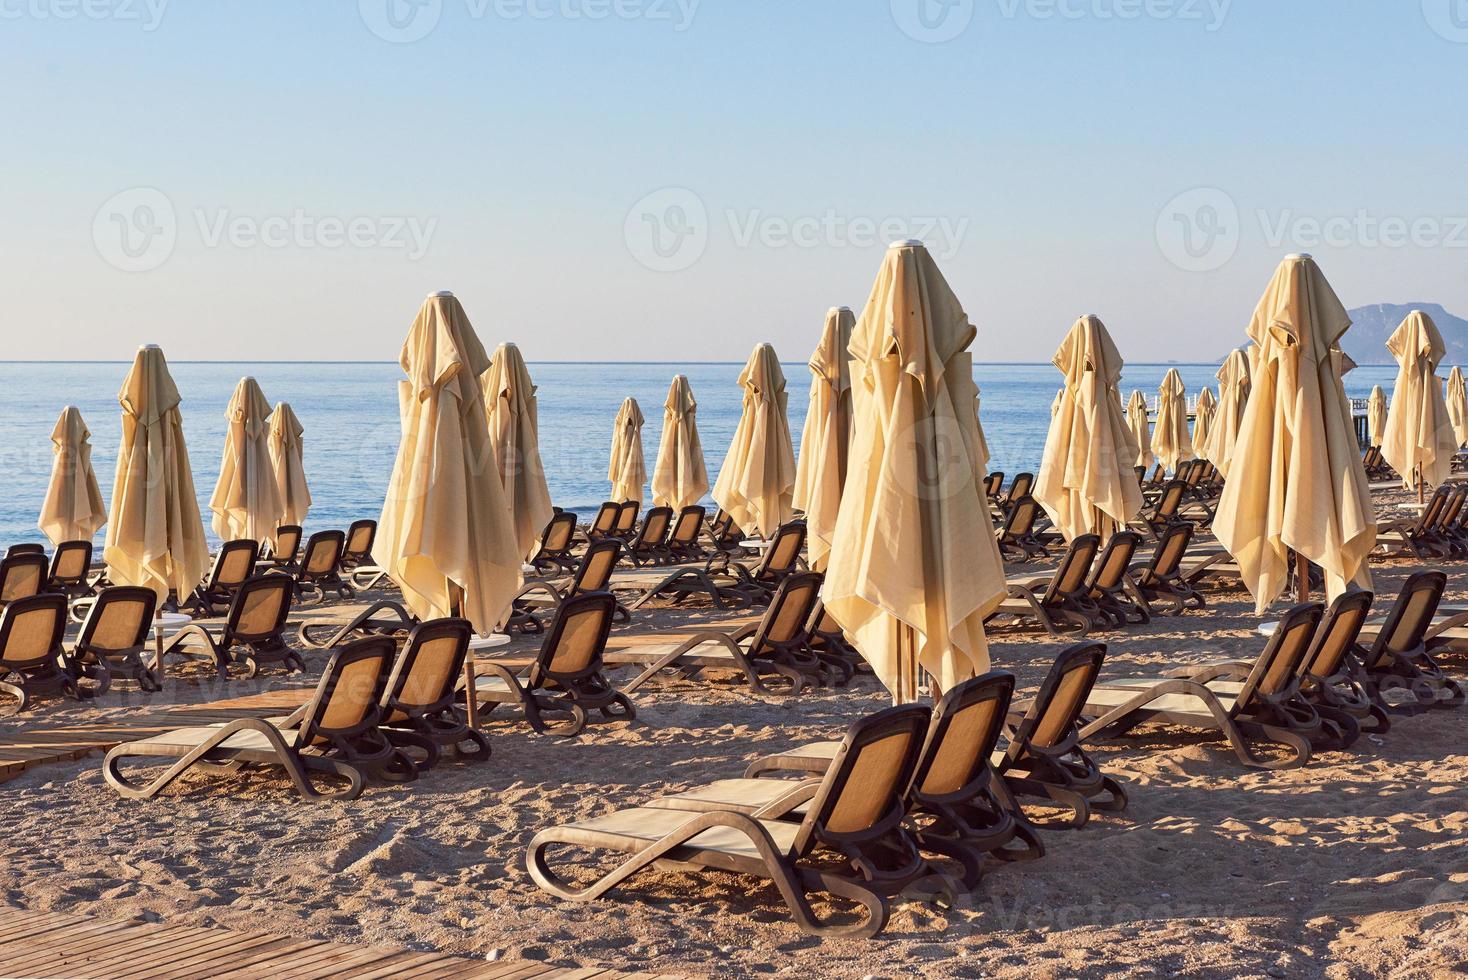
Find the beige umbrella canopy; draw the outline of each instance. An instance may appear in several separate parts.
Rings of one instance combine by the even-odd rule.
[[[1200,455],[1211,462],[1225,478],[1228,472],[1250,390],[1250,361],[1245,351],[1239,349],[1230,353],[1217,375],[1220,395],[1207,445]]]
[[[645,419],[636,400],[628,396],[623,403],[615,420],[608,475],[611,486],[611,500],[615,502],[635,501],[640,505],[643,499],[646,471],[641,432]]]
[[[706,465],[696,421],[697,404],[686,376],[678,375],[673,378],[664,407],[664,421],[652,483],[654,505],[670,507],[676,512],[685,507],[696,505],[707,494],[709,487]]]
[[[856,317],[852,310],[843,308],[829,310],[820,341],[809,362],[812,378],[809,406],[802,438],[792,502],[794,509],[804,511],[808,529],[809,558],[812,569],[822,570],[829,552],[847,470],[851,423],[851,384],[847,351]]]
[[[1247,334],[1261,349],[1230,470],[1213,526],[1218,539],[1236,560],[1260,614],[1283,593],[1290,581],[1290,550],[1324,568],[1331,596],[1339,595],[1352,580],[1370,587],[1366,559],[1376,541],[1375,517],[1347,400],[1331,351],[1351,324],[1346,310],[1310,256],[1291,256],[1282,262],[1256,310]]]
[[[978,426],[977,439],[976,473],[982,478],[987,475],[988,465],[992,457],[982,423],[981,395],[976,385],[975,390],[975,415]]]
[[[847,490],[842,499],[823,592],[827,608],[899,703],[917,699],[919,666],[933,676],[942,690],[990,668],[983,621],[1007,594],[1003,568],[974,460],[977,437],[970,347],[976,331],[925,247],[907,242],[890,249],[851,340],[853,425]]]
[[[1453,366],[1446,384],[1446,403],[1455,438],[1459,447],[1468,446],[1468,386],[1459,367]]]
[[[1457,442],[1436,370],[1446,352],[1444,342],[1432,318],[1420,311],[1413,311],[1387,341],[1387,347],[1399,364],[1399,372],[1389,410],[1381,448],[1383,457],[1402,478],[1408,489],[1418,489],[1423,483],[1438,486],[1450,475],[1452,458],[1457,448]]]
[[[501,481],[494,466],[479,378],[490,367],[488,358],[462,306],[452,293],[439,293],[428,297],[411,326],[399,359],[407,378],[398,385],[402,436],[372,556],[400,587],[409,610],[423,620],[462,614],[483,635],[497,628],[505,619],[521,581],[522,558]]]
[[[1150,422],[1149,406],[1145,394],[1139,390],[1133,390],[1126,407],[1127,426],[1133,439],[1139,448],[1134,465],[1146,469],[1150,468],[1155,459],[1151,449]]]
[[[538,441],[538,414],[536,390],[518,347],[510,342],[498,346],[491,359],[490,367],[480,380],[486,412],[490,440],[496,467],[512,517],[514,534],[522,557],[531,554],[541,533],[554,512],[544,472]]]
[[[769,536],[793,516],[793,493],[796,469],[787,415],[786,381],[773,348],[768,344],[758,344],[737,380],[743,391],[742,414],[713,491],[713,497],[745,534]]]
[[[164,600],[171,591],[184,598],[198,585],[208,567],[209,555],[179,413],[180,397],[160,348],[151,345],[140,348],[118,396],[122,411],[122,433],[103,555],[112,583],[150,587]]]
[[[1134,467],[1141,451],[1128,426],[1118,386],[1124,364],[1100,318],[1085,315],[1075,323],[1052,361],[1067,379],[1051,422],[1034,494],[1067,542],[1086,533],[1109,534],[1135,518],[1142,508],[1142,495]]]
[[[273,540],[277,528],[281,523],[283,508],[269,446],[270,406],[254,377],[240,379],[226,410],[226,436],[220,472],[209,506],[213,513],[212,528],[221,540],[251,539],[263,545]]]
[[[75,540],[90,541],[106,521],[107,517],[91,458],[90,433],[78,408],[69,405],[62,412],[52,432],[53,462],[50,480],[37,525],[55,545]]]
[[[1368,402],[1368,424],[1370,443],[1376,447],[1381,447],[1384,436],[1388,414],[1388,399],[1380,385],[1374,387]]]
[[[288,403],[282,402],[277,404],[269,419],[268,447],[282,508],[280,525],[303,526],[312,503],[303,461],[303,442],[304,428]]]
[[[1195,457],[1206,459],[1206,449],[1216,421],[1217,402],[1211,388],[1205,386],[1200,392],[1195,406],[1192,439],[1192,449]]]
[[[1185,388],[1180,375],[1176,369],[1169,369],[1159,389],[1159,399],[1156,424],[1153,431],[1151,448],[1162,468],[1169,472],[1176,471],[1180,463],[1192,458],[1192,442],[1188,428],[1188,414]]]

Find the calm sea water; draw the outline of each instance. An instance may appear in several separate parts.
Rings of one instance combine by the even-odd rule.
[[[211,517],[206,505],[218,473],[224,435],[224,410],[240,376],[255,376],[270,402],[289,401],[304,426],[305,465],[314,499],[307,530],[344,526],[356,518],[379,516],[398,441],[396,384],[402,374],[396,363],[173,363],[169,365],[183,398],[182,413],[192,468],[206,527]],[[534,363],[529,366],[539,389],[543,457],[553,499],[558,505],[584,513],[594,509],[608,494],[606,473],[613,420],[624,397],[637,397],[647,419],[643,435],[649,475],[654,465],[662,423],[662,407],[672,375],[687,374],[699,403],[699,424],[711,479],[715,479],[738,419],[740,404],[737,363],[641,364]],[[11,363],[0,363],[0,544],[43,539],[35,525],[51,469],[50,433],[63,406],[76,403],[92,430],[93,460],[104,498],[109,501],[121,424],[116,394],[129,365],[121,363]],[[975,375],[982,392],[982,419],[993,457],[992,467],[1012,474],[1038,465],[1060,376],[1051,365],[977,365]],[[1178,367],[1191,395],[1214,379],[1217,365],[1127,365],[1123,397],[1135,387],[1153,395],[1168,367]],[[803,363],[786,364],[792,432],[798,445],[809,391],[809,372]],[[1395,369],[1367,366],[1347,376],[1348,393],[1364,398],[1377,383],[1390,391]]]

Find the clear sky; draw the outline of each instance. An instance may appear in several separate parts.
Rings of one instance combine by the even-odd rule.
[[[863,304],[888,237],[925,237],[979,328],[979,360],[1046,360],[1078,313],[1100,313],[1129,360],[1213,359],[1232,346],[1281,255],[1311,250],[1348,305],[1432,300],[1468,312],[1468,126],[1468,2],[1450,0],[346,0],[0,0],[0,82],[4,85],[0,303],[6,358],[126,358],[139,342],[161,342],[174,359],[392,359],[424,293],[446,287],[459,293],[486,344],[515,339],[531,359],[743,359],[754,342],[769,339],[788,361],[807,356],[828,306]]]

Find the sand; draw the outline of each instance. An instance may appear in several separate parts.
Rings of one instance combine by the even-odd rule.
[[[845,724],[886,702],[869,679],[844,691],[817,690],[793,699],[756,696],[731,685],[686,684],[643,689],[636,722],[595,725],[578,738],[537,737],[503,710],[488,721],[494,758],[481,765],[448,763],[409,786],[373,786],[355,803],[306,804],[268,770],[237,781],[191,776],[154,802],[123,801],[104,784],[97,759],[42,767],[0,787],[0,901],[25,908],[272,931],[332,940],[439,949],[490,958],[694,975],[1054,977],[1115,975],[1434,976],[1461,970],[1468,959],[1468,765],[1461,712],[1443,711],[1400,720],[1385,739],[1364,738],[1349,752],[1323,753],[1302,771],[1247,772],[1222,741],[1202,733],[1147,727],[1094,753],[1104,768],[1128,782],[1132,803],[1124,814],[1099,814],[1083,831],[1045,831],[1048,854],[1041,862],[994,868],[975,894],[948,910],[914,899],[899,905],[885,934],[872,941],[823,941],[802,935],[789,921],[773,888],[729,874],[649,873],[598,903],[571,905],[539,892],[523,869],[524,846],[541,826],[631,805],[654,794],[740,773],[753,756],[839,733]],[[1233,591],[1212,594],[1209,609],[1111,635],[1106,675],[1136,675],[1219,657],[1252,657],[1261,643],[1246,595]],[[1063,643],[1035,634],[1009,634],[993,642],[993,659],[1032,691]],[[33,714],[78,721],[125,718],[140,700],[113,694],[94,706],[44,701]],[[166,694],[178,702],[239,695],[283,682],[271,679],[218,687],[173,679]],[[1379,563],[1378,592],[1391,595],[1414,563]],[[642,615],[636,628],[689,620],[687,613]],[[0,721],[0,732],[32,723],[24,716]],[[1444,566],[1461,583],[1468,567]]]

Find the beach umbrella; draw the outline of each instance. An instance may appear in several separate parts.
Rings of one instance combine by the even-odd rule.
[[[1216,412],[1217,402],[1211,388],[1205,386],[1200,392],[1194,411],[1194,421],[1192,437],[1192,450],[1195,457],[1206,459],[1206,449],[1216,421]]]
[[[635,500],[640,506],[643,499],[646,471],[641,432],[645,420],[636,399],[629,397],[624,400],[615,419],[608,474],[611,485],[611,500],[618,503]]]
[[[918,698],[919,667],[934,677],[941,691],[990,667],[983,621],[1006,595],[1004,571],[974,458],[977,435],[970,347],[976,331],[928,251],[919,243],[901,243],[890,248],[851,339],[853,422],[847,489],[843,495],[823,591],[826,607],[899,704]]]
[[[530,555],[554,511],[543,468],[538,439],[538,413],[536,389],[518,347],[512,343],[503,343],[492,354],[489,369],[480,379],[494,461],[512,518],[514,535],[522,557]]]
[[[1368,418],[1369,440],[1372,446],[1381,447],[1388,415],[1388,400],[1382,387],[1378,385],[1373,388],[1368,403]]]
[[[696,421],[697,404],[686,376],[680,374],[674,377],[664,404],[664,421],[652,483],[654,505],[671,507],[675,512],[698,503],[707,494],[709,487],[706,465]]]
[[[303,427],[289,403],[278,403],[269,418],[268,447],[282,510],[279,524],[284,525],[303,526],[312,503],[303,461]]]
[[[1291,255],[1279,266],[1248,327],[1248,335],[1261,349],[1230,470],[1213,525],[1216,536],[1236,561],[1260,614],[1284,592],[1291,578],[1290,553],[1323,567],[1331,596],[1339,595],[1351,581],[1370,587],[1366,559],[1375,544],[1376,526],[1367,480],[1357,446],[1350,406],[1331,352],[1352,322],[1313,258]],[[1302,599],[1308,592],[1302,562],[1294,570]]]
[[[980,392],[976,384],[975,391],[975,416],[978,427],[977,440],[976,474],[982,479],[987,473],[989,463],[992,457],[982,423],[981,398]]]
[[[398,383],[401,439],[372,555],[400,587],[409,610],[422,620],[461,615],[482,635],[502,624],[521,583],[522,556],[494,460],[479,381],[490,361],[461,304],[450,292],[428,296],[411,326],[399,359],[406,378]]]
[[[829,552],[847,469],[851,422],[851,386],[847,351],[856,317],[852,310],[842,307],[828,311],[820,342],[809,362],[812,378],[809,406],[802,437],[792,501],[793,508],[804,512],[808,530],[809,561],[813,569],[822,570]]]
[[[712,493],[715,500],[745,534],[768,537],[793,516],[793,493],[796,470],[787,415],[786,382],[773,347],[762,343],[755,348],[737,381],[743,391],[741,416]]]
[[[1237,348],[1229,354],[1217,375],[1220,394],[1208,443],[1202,455],[1218,469],[1219,473],[1226,477],[1228,472],[1250,390],[1250,362],[1247,352]]]
[[[1468,386],[1459,367],[1453,366],[1446,384],[1446,405],[1458,447],[1468,446]]]
[[[1451,462],[1458,445],[1436,370],[1445,353],[1445,345],[1436,325],[1426,313],[1413,311],[1390,337],[1386,346],[1398,363],[1399,371],[1389,409],[1381,447],[1383,457],[1401,477],[1408,488],[1420,490],[1424,484],[1439,485],[1451,474]]]
[[[1137,516],[1142,506],[1142,496],[1134,465],[1142,453],[1130,430],[1118,387],[1124,363],[1100,318],[1084,315],[1074,324],[1052,361],[1067,379],[1048,431],[1042,463],[1033,494],[1050,516],[1056,528],[1068,542],[1088,532],[1108,536]]]
[[[209,565],[209,555],[182,428],[179,395],[160,347],[150,345],[140,348],[118,396],[122,411],[122,432],[103,554],[113,584],[149,587],[165,600],[170,592],[186,598],[199,583]]]
[[[1127,426],[1138,447],[1135,465],[1145,470],[1150,468],[1155,459],[1151,449],[1150,420],[1149,405],[1143,391],[1135,390],[1131,393],[1126,409]]]
[[[1191,439],[1188,428],[1188,414],[1185,388],[1180,375],[1176,369],[1170,369],[1166,374],[1159,389],[1159,398],[1156,423],[1153,430],[1151,448],[1160,466],[1167,472],[1175,472],[1181,462],[1192,458]]]
[[[255,379],[245,376],[237,385],[226,410],[226,435],[219,476],[209,504],[213,512],[212,527],[222,541],[250,539],[263,545],[273,540],[284,510],[269,444],[271,408]]]
[[[51,475],[37,525],[54,544],[78,540],[90,541],[108,519],[91,459],[90,433],[77,406],[68,406],[62,411],[51,436],[53,456]]]

